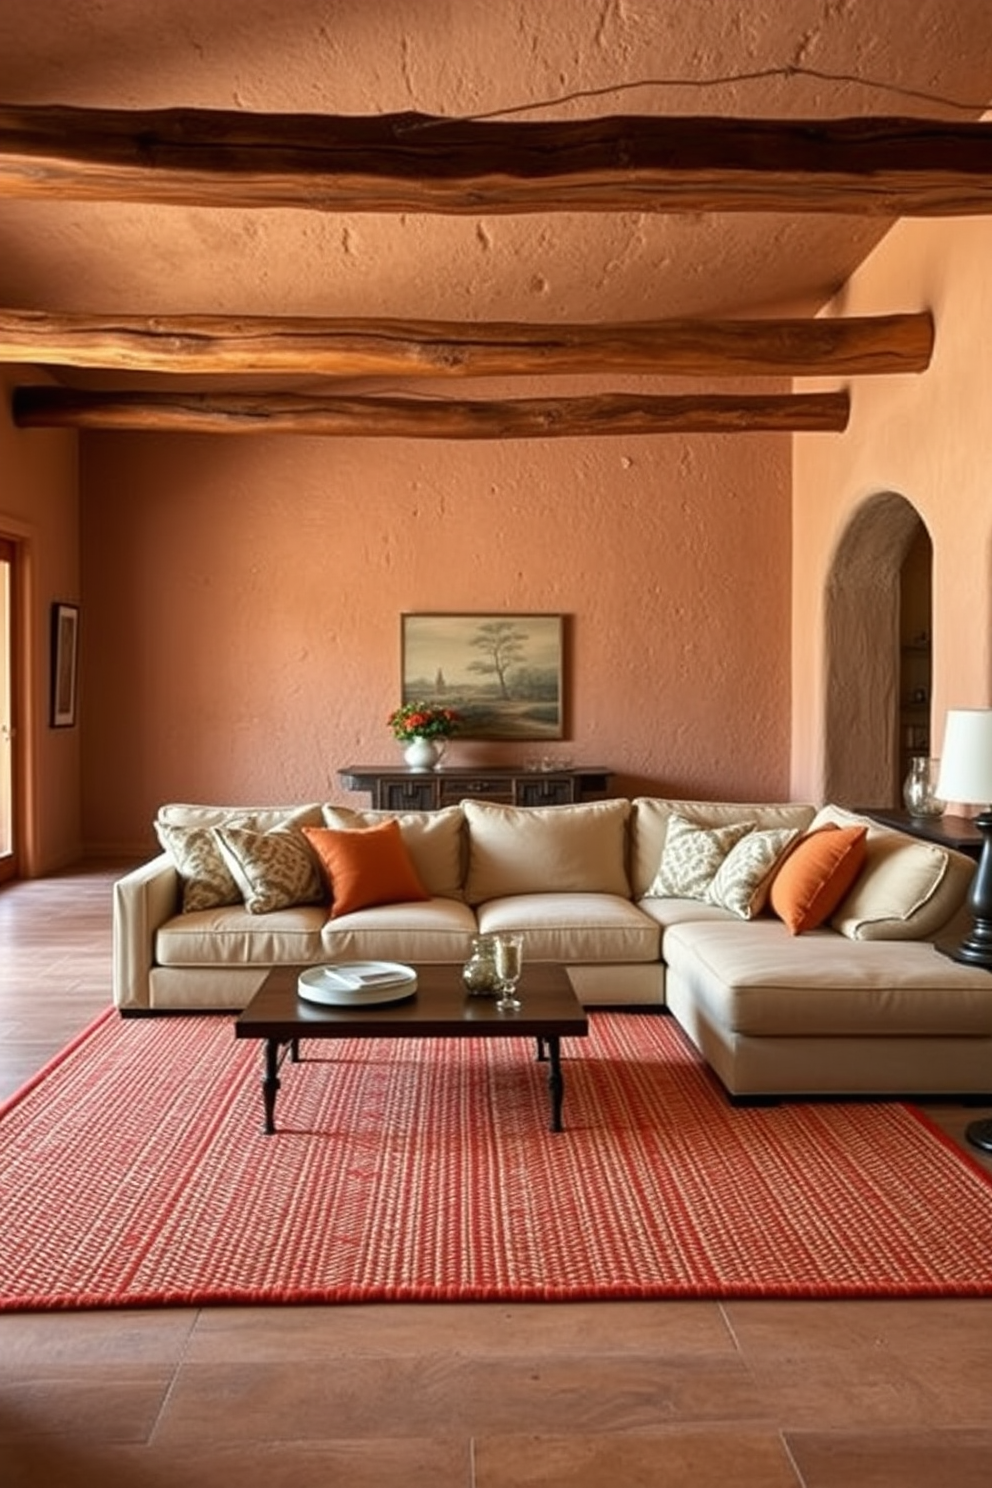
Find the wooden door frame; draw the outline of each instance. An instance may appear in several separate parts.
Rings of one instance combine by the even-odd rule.
[[[21,611],[23,544],[12,534],[0,532],[0,560],[8,562],[10,576],[8,648],[10,672],[9,680],[12,735],[10,743],[10,837],[11,847],[9,853],[0,852],[0,884],[19,877],[23,859],[21,836],[23,821],[23,745],[21,680],[22,672],[22,615]]]

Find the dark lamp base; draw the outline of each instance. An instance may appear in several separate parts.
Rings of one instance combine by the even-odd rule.
[[[968,1125],[965,1132],[966,1138],[970,1144],[986,1152],[992,1153],[992,1118],[984,1118],[973,1122]]]
[[[992,971],[992,938],[977,937],[973,934],[959,943],[937,942],[934,947],[940,954],[961,964],[970,965],[988,971]]]
[[[940,943],[936,949],[957,962],[992,972],[992,812],[986,811],[975,817],[974,825],[981,832],[983,839],[982,854],[970,888],[967,903],[974,922],[971,932],[957,946]]]

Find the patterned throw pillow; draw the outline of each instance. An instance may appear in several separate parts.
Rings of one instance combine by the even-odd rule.
[[[680,897],[706,900],[711,883],[724,859],[733,847],[755,827],[752,821],[716,827],[704,827],[674,813],[669,819],[661,862],[655,878],[648,891],[650,897]]]
[[[261,914],[298,905],[320,902],[324,897],[324,889],[317,860],[301,831],[280,827],[266,833],[229,826],[212,828],[226,863],[250,913]]]
[[[709,887],[708,900],[748,921],[759,914],[766,904],[776,868],[791,845],[801,834],[797,827],[751,831],[735,845],[720,865]]]
[[[211,827],[182,827],[156,822],[155,829],[162,846],[172,857],[182,883],[182,912],[186,913],[240,903],[243,895],[224,858]],[[250,817],[230,824],[251,829],[254,824]]]

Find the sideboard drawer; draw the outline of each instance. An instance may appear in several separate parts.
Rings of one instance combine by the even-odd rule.
[[[518,778],[515,784],[515,804],[528,807],[567,804],[576,800],[573,781],[570,777],[558,777],[542,775]]]
[[[513,798],[512,781],[498,777],[475,776],[469,779],[442,779],[440,783],[440,801],[442,805],[454,804],[464,799],[473,798],[504,804],[512,804]]]
[[[432,810],[436,808],[436,784],[433,776],[382,778],[378,784],[376,805],[378,809],[395,811]]]

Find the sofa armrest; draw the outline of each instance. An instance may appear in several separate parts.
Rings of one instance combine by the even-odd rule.
[[[180,884],[178,872],[170,855],[164,853],[135,869],[113,884],[113,951],[112,976],[114,1005],[123,1010],[149,1008],[151,1004],[149,979],[154,960],[154,942],[157,929],[177,912]]]

